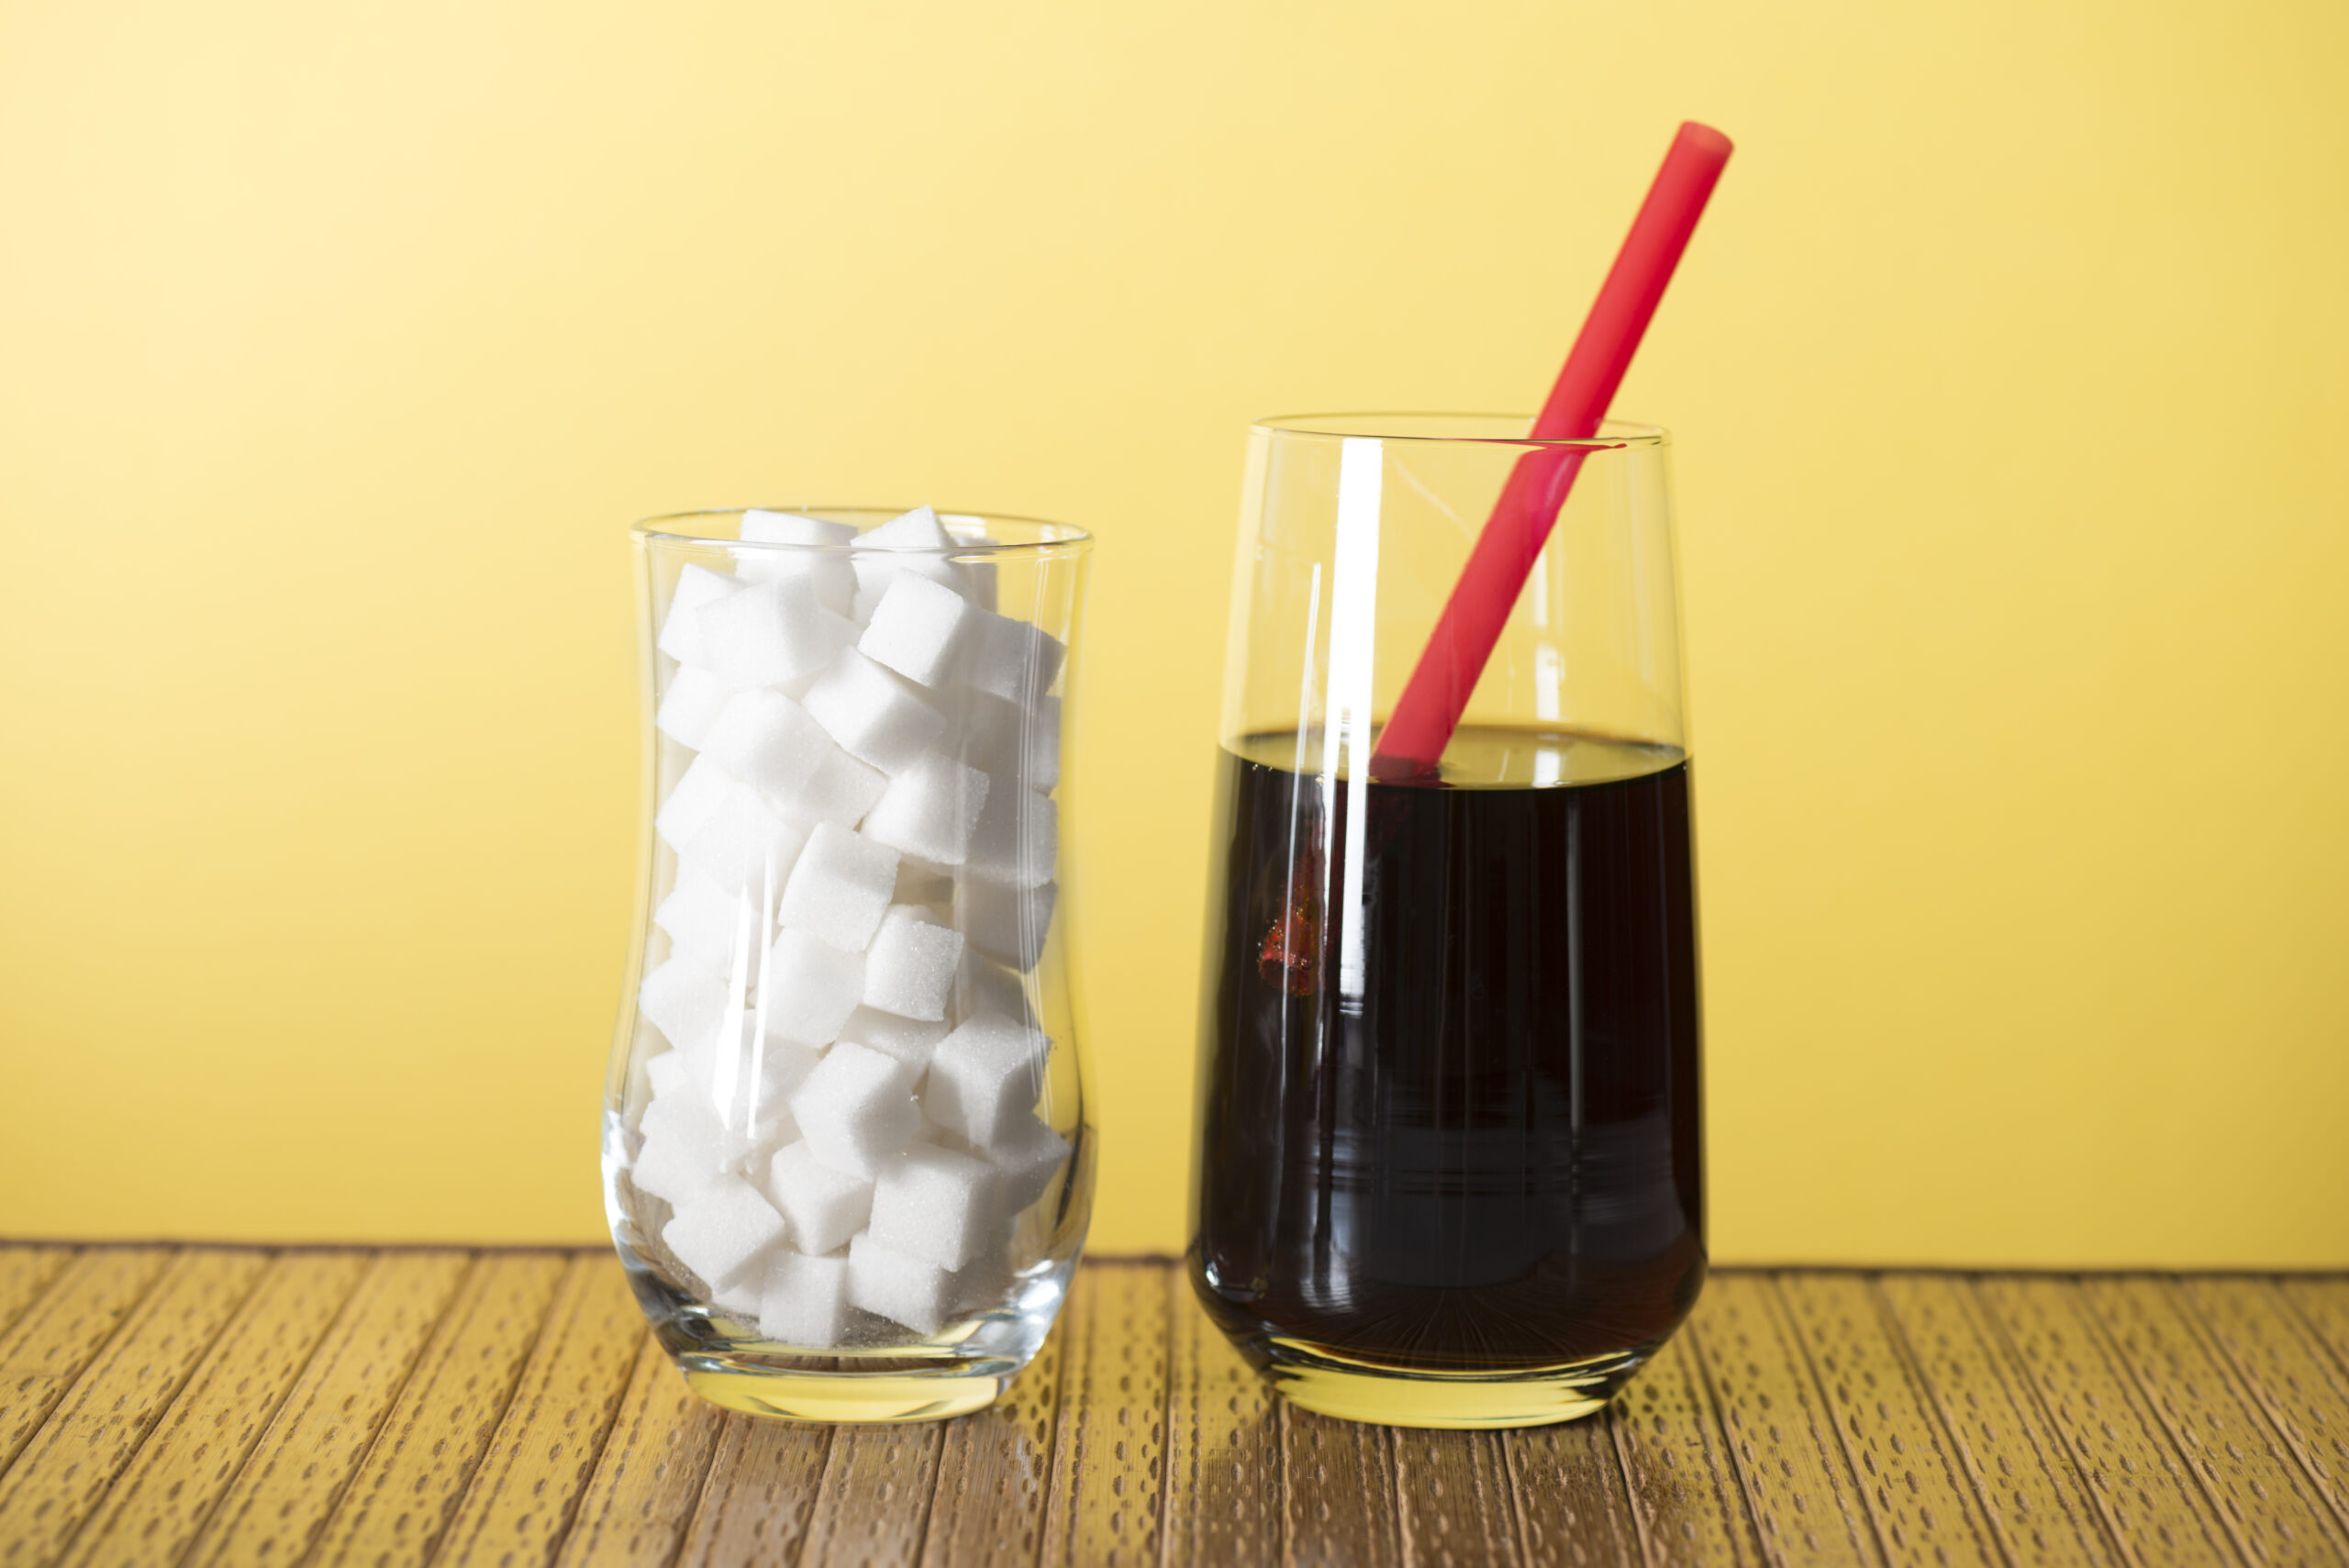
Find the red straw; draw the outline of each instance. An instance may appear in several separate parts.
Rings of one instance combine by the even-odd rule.
[[[1383,779],[1421,777],[1434,771],[1587,453],[1587,448],[1545,448],[1529,451],[1517,463],[1475,544],[1441,618],[1373,752],[1372,773]],[[1732,149],[1725,135],[1696,122],[1683,122],[1531,435],[1542,440],[1583,440],[1595,437]]]

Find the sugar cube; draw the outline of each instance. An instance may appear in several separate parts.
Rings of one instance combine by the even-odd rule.
[[[832,822],[846,828],[858,826],[886,790],[887,775],[852,758],[835,745],[794,802],[795,808],[811,819]]]
[[[686,748],[699,751],[710,724],[732,694],[727,685],[711,673],[692,666],[681,666],[671,679],[658,708],[655,722],[656,728]]]
[[[670,788],[655,817],[656,834],[673,849],[681,849],[716,811],[743,786],[707,757],[696,757]]]
[[[878,598],[856,646],[863,654],[922,686],[942,684],[954,665],[962,633],[971,617],[985,614],[952,588],[923,576],[902,573],[893,578]]]
[[[674,1049],[663,1049],[644,1063],[647,1083],[654,1098],[675,1094],[688,1082],[685,1053]]]
[[[705,734],[702,754],[731,775],[766,794],[788,799],[807,784],[833,745],[824,729],[801,705],[780,692],[752,688],[734,695],[715,718]]]
[[[1031,1111],[1013,1118],[1011,1126],[1002,1137],[981,1151],[1000,1174],[999,1198],[1002,1214],[1008,1218],[1024,1211],[1041,1197],[1071,1154],[1071,1144]]]
[[[1049,934],[1056,896],[1056,884],[1048,882],[1037,887],[1022,889],[970,879],[958,885],[954,921],[975,949],[1025,973],[1035,967]]]
[[[987,775],[935,752],[927,754],[893,777],[863,821],[863,832],[881,842],[942,866],[961,866],[991,784]]]
[[[960,578],[953,566],[937,552],[951,549],[956,540],[941,524],[932,506],[918,506],[863,534],[853,543],[852,555],[863,618],[869,618],[870,609],[896,576],[908,573],[941,583],[959,585]]]
[[[702,608],[736,594],[742,585],[733,577],[691,563],[682,566],[657,642],[660,651],[685,665],[707,668],[708,656],[701,639],[698,617]]]
[[[746,1129],[729,1128],[722,1122],[701,1095],[689,1091],[655,1099],[646,1109],[640,1126],[646,1151],[658,1149],[672,1156],[682,1156],[711,1173],[730,1169],[752,1151]]]
[[[718,1029],[727,1005],[726,983],[714,972],[674,957],[643,976],[638,998],[640,1015],[651,1022],[673,1046],[684,1047],[707,1039]]]
[[[834,1046],[790,1098],[791,1110],[814,1157],[831,1168],[869,1180],[878,1174],[882,1162],[910,1144],[920,1125],[920,1110],[912,1095],[911,1080],[901,1064],[880,1052],[845,1041]]]
[[[958,720],[951,735],[938,749],[1007,783],[1012,781],[1042,794],[1057,787],[1060,767],[1062,698],[1047,695],[1030,707],[982,692],[966,692],[958,708]]]
[[[829,1252],[843,1245],[868,1223],[874,1184],[866,1178],[834,1169],[819,1162],[805,1140],[785,1145],[772,1158],[767,1189],[789,1223],[795,1245],[807,1252]]]
[[[761,995],[769,1036],[809,1048],[820,1048],[832,1042],[862,997],[863,962],[862,953],[844,952],[804,932],[785,927],[768,951],[766,967],[761,972]]]
[[[818,1349],[837,1346],[846,1336],[849,1321],[848,1281],[849,1262],[846,1257],[812,1256],[786,1251],[775,1256],[766,1271],[759,1299],[758,1327],[761,1337],[800,1348]]]
[[[976,1145],[992,1145],[1014,1129],[1019,1113],[1031,1109],[1039,1097],[1049,1040],[1039,1030],[984,1013],[962,1024],[940,1043],[930,1062],[921,1109],[930,1121]]]
[[[671,955],[717,974],[730,970],[740,916],[756,902],[743,894],[727,894],[696,867],[679,876],[675,887],[655,910],[653,922],[671,938]],[[764,938],[756,931],[757,915],[752,913],[753,941],[763,948]]]
[[[762,1039],[756,1034],[757,1016],[754,1008],[746,1013],[737,1046],[728,1051],[721,1040],[709,1053],[696,1075],[697,1084],[728,1127],[743,1129],[751,1149],[772,1149],[798,1137],[788,1106],[788,1097],[821,1061],[816,1051],[771,1035]]]
[[[865,960],[863,1006],[912,1019],[937,1021],[945,1018],[945,1007],[966,942],[960,932],[934,922],[920,906],[891,906],[873,938]]]
[[[783,1217],[740,1177],[724,1176],[674,1206],[675,1214],[660,1234],[674,1256],[720,1295],[737,1293],[756,1281],[772,1252],[779,1248],[786,1230]]]
[[[970,1262],[985,1240],[996,1216],[998,1173],[988,1162],[918,1141],[883,1166],[872,1190],[869,1237],[874,1242],[897,1253],[956,1271]]]
[[[849,1245],[849,1298],[855,1306],[896,1322],[923,1337],[933,1335],[946,1325],[954,1284],[949,1272],[927,1262],[898,1253],[875,1242],[868,1234],[859,1234]]]
[[[956,674],[964,684],[1026,707],[1036,706],[1059,674],[1066,646],[1031,623],[974,607],[963,630]]]
[[[804,701],[807,710],[849,754],[886,773],[897,772],[917,759],[945,730],[945,717],[916,694],[916,688],[856,649],[843,649],[834,664],[811,685]]]
[[[828,821],[815,825],[785,885],[779,911],[783,924],[846,952],[861,951],[871,942],[888,908],[899,862],[898,851]]]
[[[769,874],[780,886],[787,877],[805,841],[807,828],[782,813],[749,785],[737,785],[679,851],[680,875],[696,874],[707,877],[723,893],[749,895],[763,900]]]
[[[992,780],[969,844],[963,869],[972,876],[1014,888],[1030,889],[1052,881],[1056,866],[1058,833],[1057,802],[1000,777]]]
[[[943,1021],[918,1020],[867,1006],[859,1006],[843,1027],[840,1037],[892,1057],[905,1067],[910,1078],[918,1079],[926,1072],[931,1054],[951,1028]]]
[[[829,522],[803,515],[752,509],[741,514],[739,539],[751,544],[776,544],[813,548],[776,550],[737,549],[737,576],[743,582],[761,583],[804,577],[815,589],[818,602],[837,615],[848,615],[857,582],[846,554],[830,552],[858,537],[851,525]]]
[[[986,1013],[1018,1023],[1032,1025],[1037,1021],[1037,1011],[1023,977],[1006,969],[968,945],[956,977],[951,1012],[957,1024]]]
[[[823,606],[814,584],[803,578],[748,585],[698,611],[700,639],[710,667],[719,678],[736,689],[780,685],[817,674],[830,661],[838,648],[855,639],[855,628],[846,618]]]

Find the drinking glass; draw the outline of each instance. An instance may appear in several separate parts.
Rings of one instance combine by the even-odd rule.
[[[698,1394],[752,1415],[845,1421],[900,1421],[960,1415],[990,1403],[1040,1348],[1064,1297],[1089,1218],[1095,1157],[1079,1027],[1060,822],[1069,799],[1062,717],[1076,663],[1089,537],[1074,528],[999,516],[815,507],[662,517],[636,527],[645,770],[633,938],[606,1091],[602,1161],[607,1218],[623,1265],[661,1343]]]
[[[1505,1427],[1567,1420],[1599,1408],[1691,1309],[1705,1273],[1697,963],[1687,742],[1665,432],[1611,422],[1586,442],[1534,441],[1521,416],[1364,415],[1272,418],[1252,430],[1230,622],[1207,938],[1188,1266],[1200,1298],[1223,1330],[1287,1400],[1335,1417],[1420,1427]],[[1502,487],[1521,461],[1579,470],[1434,773],[1368,766],[1378,736]]]

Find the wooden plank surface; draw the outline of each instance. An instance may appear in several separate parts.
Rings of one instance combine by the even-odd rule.
[[[1203,1314],[1175,1264],[1119,1259],[1086,1264],[1045,1348],[996,1407],[949,1422],[862,1429],[755,1420],[697,1401],[650,1336],[616,1262],[605,1251],[0,1246],[0,1568],[56,1564],[1380,1564],[1896,1565],[2306,1564],[2349,1562],[2349,1277],[1720,1271],[1688,1323],[1606,1412],[1568,1426],[1506,1432],[1422,1431],[1354,1425],[1284,1407]]]

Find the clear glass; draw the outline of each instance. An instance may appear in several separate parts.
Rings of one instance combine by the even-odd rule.
[[[1069,803],[1061,718],[1077,664],[1089,537],[1077,528],[1006,517],[807,506],[658,517],[635,528],[646,767],[633,937],[606,1094],[602,1158],[607,1217],[618,1251],[661,1343],[704,1397],[752,1415],[837,1421],[903,1421],[955,1416],[990,1403],[1039,1350],[1065,1296],[1089,1220],[1096,1153],[1080,1040],[1061,826]]]
[[[1609,423],[1592,442],[1531,442],[1524,416],[1363,415],[1265,420],[1252,431],[1231,605],[1205,962],[1188,1265],[1201,1300],[1236,1345],[1291,1402],[1338,1417],[1414,1426],[1501,1428],[1569,1419],[1601,1407],[1686,1317],[1705,1274],[1697,962],[1687,748],[1666,437],[1655,428]],[[1520,460],[1557,464],[1561,447],[1580,451],[1576,480],[1433,776],[1368,766],[1378,736],[1505,482]]]

